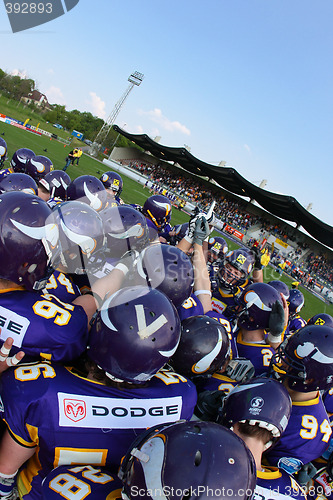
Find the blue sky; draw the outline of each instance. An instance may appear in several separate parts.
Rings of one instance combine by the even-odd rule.
[[[330,209],[333,181],[332,156],[333,6],[332,0],[206,0],[121,0],[80,0],[77,6],[65,15],[44,25],[23,32],[12,34],[4,6],[0,5],[1,68],[8,72],[18,72],[34,79],[40,91],[46,94],[51,103],[65,104],[68,110],[79,109],[106,119],[128,86],[127,77],[135,70],[146,75],[141,86],[133,89],[116,120],[117,124],[132,133],[145,133],[153,138],[159,134],[163,145],[181,147],[188,144],[193,155],[208,163],[217,164],[223,159],[248,180],[258,185],[263,179],[267,179],[266,190],[294,196],[305,207],[313,203],[311,214],[333,226],[333,213]]]

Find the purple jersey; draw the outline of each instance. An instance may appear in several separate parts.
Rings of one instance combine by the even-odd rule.
[[[42,358],[55,361],[71,361],[79,356],[86,348],[88,336],[87,317],[84,309],[80,306],[62,302],[52,295],[48,294],[42,295],[36,292],[32,292],[22,289],[1,290],[0,299],[0,307],[1,345],[8,337],[12,337],[14,341],[13,354],[22,349],[26,354],[25,362]]]
[[[61,203],[63,203],[63,201],[65,201],[58,197],[54,197],[56,198],[49,198],[46,203],[52,209],[56,206]]]
[[[224,292],[220,287],[218,291],[213,292],[212,303],[212,309],[217,312],[223,314],[232,321],[235,317],[235,313],[234,309],[238,304],[238,299],[243,291],[237,287],[234,293],[228,293]]]
[[[315,399],[302,402],[293,402],[291,415],[287,427],[279,441],[266,454],[266,458],[271,465],[276,465],[291,474],[297,472],[303,465],[316,459],[322,455],[328,446],[332,431],[329,423],[329,419],[320,395],[318,395]]]
[[[257,470],[257,482],[253,498],[253,500],[271,500],[306,499],[307,497],[303,490],[293,477],[284,471],[284,470],[273,467],[263,467],[263,470]]]
[[[198,298],[196,297],[194,293],[192,293],[190,297],[183,302],[182,305],[177,308],[178,313],[181,321],[185,319],[186,318],[193,316],[202,315],[204,314],[204,310],[202,304]]]
[[[10,174],[13,173],[13,169],[11,168],[7,168],[5,169],[1,169],[0,172],[0,180],[4,178]]]
[[[325,406],[327,412],[330,418],[331,424],[332,426],[333,418],[333,388],[329,389],[331,390],[326,391],[323,395],[323,402]]]
[[[287,337],[289,336],[296,331],[303,327],[307,324],[305,320],[298,315],[295,318],[291,319],[286,329],[285,333],[285,337]]]
[[[70,303],[77,297],[81,295],[79,288],[74,283],[70,276],[62,272],[55,270],[49,279],[42,293],[48,293],[53,295],[63,302]]]
[[[232,379],[228,377],[222,373],[215,372],[212,376],[203,377],[199,377],[195,379],[195,383],[197,387],[198,393],[208,390],[211,391],[219,390],[223,391],[227,394],[239,383]]]
[[[227,332],[230,343],[230,359],[237,357],[238,357],[238,352],[237,347],[236,340],[233,334],[232,327],[232,325],[228,319],[223,314],[212,310],[213,311],[208,311],[204,314],[214,319],[224,326]]]
[[[43,500],[81,500],[85,499],[90,500],[102,500],[104,499],[121,500],[121,492],[123,485],[119,478],[115,475],[110,473],[105,467],[94,467],[90,465],[70,466],[59,466],[49,473],[47,477],[43,480],[42,489],[42,496]]]
[[[271,359],[275,351],[265,340],[258,342],[247,342],[242,339],[242,334],[239,330],[237,337],[237,347],[239,356],[250,360],[255,368],[255,376],[265,375],[268,371]]]
[[[17,482],[21,498],[30,500],[40,498],[42,481],[53,468],[63,465],[79,464],[104,465],[115,473],[122,459],[132,442],[141,431],[157,424],[173,422],[182,419],[188,420],[192,417],[197,397],[196,389],[193,383],[182,376],[167,370],[161,370],[145,386],[133,388],[122,388],[107,386],[75,374],[63,365],[45,363],[23,364],[12,370],[5,372],[2,377],[2,405],[0,409],[0,416],[5,420],[14,439],[23,446],[36,447],[36,453],[20,470]]]

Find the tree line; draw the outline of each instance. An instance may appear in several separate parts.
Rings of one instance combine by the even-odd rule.
[[[68,111],[64,105],[54,104],[49,104],[51,109],[44,107],[38,107],[32,103],[28,106],[33,108],[35,113],[41,115],[43,119],[51,123],[59,123],[63,128],[71,133],[73,129],[83,133],[84,137],[93,141],[104,123],[104,120],[93,115],[89,112],[81,112],[76,109]],[[0,92],[10,99],[20,101],[24,97],[28,97],[35,90],[37,90],[35,80],[28,78],[22,78],[17,75],[12,75],[0,69]],[[102,145],[110,150],[114,146],[117,135],[116,131],[111,130],[108,136]],[[132,142],[119,135],[116,145],[118,147],[135,147]]]

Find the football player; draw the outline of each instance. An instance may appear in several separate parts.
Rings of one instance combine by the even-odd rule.
[[[78,356],[85,348],[88,335],[88,324],[97,307],[93,298],[78,297],[70,304],[62,302],[53,295],[36,293],[44,288],[54,270],[51,263],[55,264],[60,260],[59,247],[59,230],[52,217],[52,212],[45,202],[36,196],[21,192],[8,192],[0,195],[1,214],[0,221],[0,232],[2,243],[0,247],[0,278],[2,317],[1,325],[2,331],[2,342],[8,337],[14,338],[13,352],[24,349],[27,359],[39,359],[70,360]]]
[[[26,165],[25,172],[29,175],[38,183],[40,179],[42,179],[47,174],[53,170],[53,165],[51,160],[47,157],[40,155],[28,158]]]
[[[38,196],[48,203],[51,208],[56,204],[62,201],[67,201],[67,189],[71,181],[69,175],[65,172],[61,170],[55,170],[48,173],[38,181]]]
[[[265,283],[254,283],[247,287],[240,297],[238,317],[237,323],[238,329],[236,333],[238,355],[250,360],[254,364],[256,376],[262,375],[268,372],[272,356],[275,352],[275,348],[281,343],[283,333],[287,323],[287,303],[283,296],[276,291],[273,287]]]
[[[80,201],[85,203],[98,212],[100,212],[108,205],[108,200],[107,193],[103,184],[98,178],[92,175],[81,175],[75,179],[71,182],[67,189],[67,199]]]
[[[26,169],[26,165],[29,159],[35,157],[35,153],[31,150],[27,148],[21,148],[14,152],[14,153],[11,160],[10,165],[11,172],[18,172],[25,173]]]
[[[246,252],[241,249],[237,249],[226,254],[225,259],[220,262],[216,277],[218,290],[213,290],[212,307],[214,311],[222,313],[231,320],[235,320],[235,309],[238,304],[238,299],[243,290],[249,283],[249,276],[252,271],[254,262],[253,256],[248,252]]]
[[[289,299],[287,300],[289,311],[289,319],[288,326],[286,332],[286,336],[289,336],[300,328],[304,327],[306,325],[306,321],[299,314],[304,305],[304,296],[300,290],[296,289],[291,289],[289,295]]]
[[[104,186],[108,194],[110,194],[112,201],[112,199],[116,200],[117,204],[122,204],[124,203],[120,196],[123,189],[123,181],[121,175],[116,172],[110,171],[106,171],[108,172],[103,173],[100,179]]]
[[[65,464],[90,464],[107,466],[112,473],[116,472],[122,459],[131,443],[138,434],[148,427],[191,418],[197,397],[195,386],[184,377],[162,368],[176,350],[180,336],[180,322],[175,308],[163,292],[145,287],[123,288],[105,300],[91,328],[88,349],[81,358],[67,367],[46,362],[20,365],[2,375],[2,398],[1,415],[8,427],[0,444],[0,486],[11,480],[18,470],[17,485],[21,498],[40,498],[43,479],[57,466]]]
[[[298,498],[303,499],[307,498],[302,489],[292,476],[282,469],[263,465],[263,453],[270,448],[277,442],[286,429],[291,412],[291,399],[286,389],[278,382],[271,379],[256,377],[249,381],[239,384],[231,391],[223,401],[219,422],[231,429],[243,440],[253,454],[256,463],[257,475],[257,481],[254,498],[266,499],[271,498],[278,494],[277,498],[290,499]]]
[[[296,332],[283,342],[271,360],[270,375],[274,378],[282,382],[287,389],[292,399],[292,411],[289,423],[281,439],[267,454],[268,463],[283,468],[290,473],[294,473],[301,469],[303,465],[315,460],[323,454],[327,448],[332,433],[327,413],[321,397],[320,391],[329,390],[333,384],[333,331],[330,327],[318,325],[307,325]]]
[[[153,195],[146,199],[142,207],[142,212],[146,218],[149,229],[151,234],[150,241],[154,241],[157,237],[161,242],[166,242],[165,234],[170,232],[172,228],[170,224],[171,219],[172,207],[170,200],[166,196],[158,194],[159,195]]]

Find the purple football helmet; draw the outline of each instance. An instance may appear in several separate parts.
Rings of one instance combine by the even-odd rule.
[[[204,315],[199,315],[184,319],[181,323],[181,337],[179,345],[170,362],[175,371],[186,377],[191,378],[197,375],[207,374],[212,374],[217,371],[221,370],[226,361],[229,361],[230,351],[230,344],[227,332],[223,325],[214,319]]]
[[[238,422],[242,423],[246,421],[251,425],[257,424],[261,427],[266,429],[272,433],[273,439],[269,444],[266,449],[275,442],[279,438],[286,428],[290,417],[292,406],[291,399],[286,388],[279,382],[271,378],[259,377],[255,377],[248,381],[243,382],[237,385],[227,396],[223,401],[219,419],[219,423],[229,428]]]
[[[65,171],[61,170],[53,170],[47,174],[38,181],[40,185],[42,185],[49,193],[51,198],[59,198],[64,201],[67,199],[67,189],[71,181],[70,177]]]
[[[170,222],[171,217],[172,206],[170,200],[166,196],[162,195],[153,195],[147,198],[142,208],[143,214],[151,220],[154,224],[158,230],[162,230],[166,224]]]
[[[269,321],[273,305],[278,300],[282,305],[282,300],[280,295],[275,288],[265,283],[254,283],[245,288],[240,298],[240,304],[242,309],[238,317],[238,325],[239,327],[250,331],[260,329],[267,329],[269,326]]]
[[[177,311],[169,299],[162,292],[146,287],[134,286],[123,288],[114,294],[104,302],[90,331],[89,356],[98,366],[102,368],[111,379],[141,384],[145,383],[163,367],[174,353],[177,348],[180,337],[180,321]]]
[[[79,201],[68,201],[57,204],[53,209],[53,213],[56,221],[59,227],[59,234],[61,253],[61,261],[66,273],[82,274],[93,273],[100,269],[105,264],[106,239],[104,233],[102,220],[98,213],[86,204]]]
[[[283,282],[279,280],[273,280],[267,283],[272,286],[278,291],[278,292],[283,294],[284,298],[287,300],[289,299],[290,291],[287,285]]]
[[[110,171],[106,171],[108,172],[103,173],[100,179],[106,189],[108,189],[112,190],[115,194],[115,195],[120,196],[121,193],[123,189],[123,181],[120,175],[116,172]]]
[[[181,500],[188,498],[206,500],[225,496],[222,492],[230,492],[230,498],[237,500],[248,500],[252,498],[256,483],[256,469],[253,456],[243,441],[230,430],[218,424],[210,422],[194,421],[186,422],[180,421],[173,424],[157,426],[151,428],[139,435],[130,448],[123,461],[118,475],[124,483],[123,498],[133,500],[136,491],[140,491],[140,497],[144,500],[150,500],[157,497],[166,499]]]
[[[288,385],[290,389],[301,392],[324,390],[332,388],[333,384],[333,330],[330,326],[312,325],[307,325],[297,331],[281,344],[271,360],[270,369],[270,374],[278,380],[282,381],[286,379]]]
[[[53,170],[53,165],[51,160],[45,156],[39,155],[28,159],[26,164],[26,168],[25,172],[33,178],[37,182],[47,174]]]
[[[319,313],[321,314],[317,314],[310,318],[307,322],[308,325],[325,325],[325,326],[333,328],[333,318],[331,315],[324,313]]]
[[[128,205],[120,205],[118,206],[111,206],[104,209],[100,214],[103,221],[104,232],[107,238],[107,252],[110,257],[117,259],[123,256],[126,252],[131,251],[141,252],[149,243],[149,236],[146,218],[138,211]]]
[[[224,260],[220,262],[219,268],[217,274],[218,283],[221,288],[226,290],[233,291],[238,286],[242,285],[246,280],[253,268],[254,260],[253,256],[248,251],[246,252],[241,248],[227,253]]]
[[[28,160],[36,156],[34,152],[32,150],[25,148],[21,148],[14,152],[14,153],[11,160],[10,165],[14,172],[21,172],[25,173],[26,169],[26,165]]]
[[[208,250],[211,252],[212,256],[212,260],[223,259],[228,251],[228,246],[226,242],[222,237],[217,236],[209,238],[208,243]]]
[[[0,138],[0,168],[2,168],[3,164],[7,157],[7,144],[5,140],[1,137]]]
[[[67,192],[67,200],[77,200],[85,203],[98,212],[104,209],[107,205],[107,193],[103,184],[98,178],[92,175],[82,175],[73,180],[68,187]]]
[[[304,305],[304,295],[297,289],[292,289],[290,290],[289,299],[287,300],[289,311],[289,318],[292,319],[299,313]]]
[[[46,203],[37,196],[18,191],[4,193],[0,195],[0,277],[24,286],[29,290],[39,290],[44,288],[53,270],[50,264],[52,259],[57,265],[56,254],[58,247],[59,233],[58,228],[52,219],[52,212]]]
[[[138,271],[141,277],[145,279],[148,285],[161,291],[166,294],[177,308],[191,295],[194,283],[194,272],[192,263],[190,259],[185,253],[175,246],[164,244],[152,244],[143,252],[141,262],[138,263]]]
[[[22,173],[14,172],[0,179],[0,194],[10,191],[22,191],[29,194],[38,195],[38,188],[36,183],[33,178],[26,174]]]

